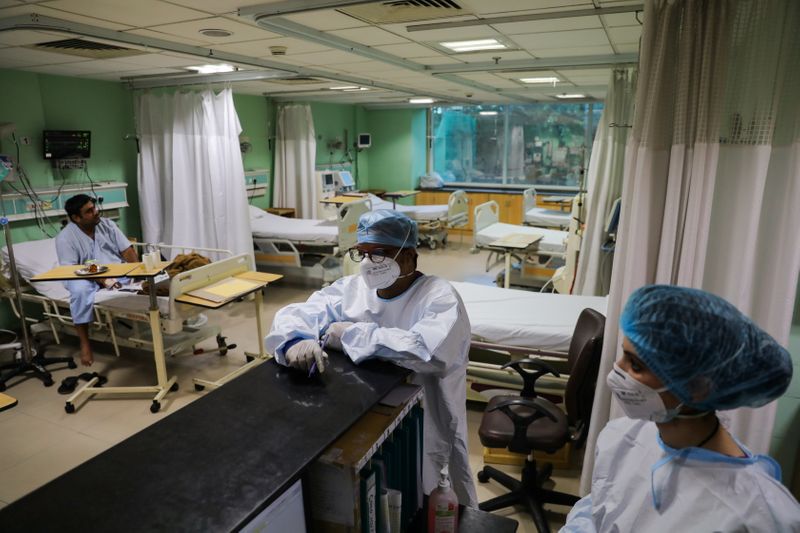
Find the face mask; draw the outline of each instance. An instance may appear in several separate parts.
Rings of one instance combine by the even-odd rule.
[[[654,389],[638,381],[618,366],[615,361],[612,371],[607,375],[607,383],[617,399],[628,418],[648,420],[659,423],[668,422],[677,416],[682,404],[670,409],[666,408],[659,393],[667,391],[666,387]]]
[[[371,257],[364,258],[360,264],[360,273],[365,283],[369,288],[378,290],[387,288],[394,284],[399,278],[413,275],[414,272],[400,276],[401,269],[399,265],[396,261],[411,233],[410,228],[400,248],[393,258],[385,257],[381,263],[376,263],[371,260]]]

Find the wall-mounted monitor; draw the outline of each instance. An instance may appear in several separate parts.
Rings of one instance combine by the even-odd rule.
[[[88,159],[90,156],[91,140],[91,131],[55,130],[45,130],[43,133],[43,153],[44,159],[50,160],[65,159]]]
[[[358,134],[357,148],[367,148],[371,146],[371,134],[367,133]]]

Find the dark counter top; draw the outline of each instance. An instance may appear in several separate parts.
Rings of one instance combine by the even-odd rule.
[[[268,361],[43,486],[0,511],[0,530],[7,533],[19,531],[228,531],[242,526],[298,479],[304,468],[410,372],[387,362],[369,361],[357,367],[341,354],[333,353],[325,374],[311,378]]]

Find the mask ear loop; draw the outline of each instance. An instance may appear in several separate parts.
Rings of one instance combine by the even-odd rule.
[[[400,248],[396,254],[393,258],[395,262],[404,248],[404,244],[405,245],[412,232],[413,226],[410,225],[408,231]],[[399,275],[398,278],[403,278],[411,276],[415,273],[413,271],[407,274]]]

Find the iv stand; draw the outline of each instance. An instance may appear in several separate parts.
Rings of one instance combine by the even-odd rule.
[[[16,376],[31,372],[40,379],[46,387],[52,386],[54,382],[51,375],[46,369],[46,365],[58,363],[67,363],[70,368],[77,368],[76,364],[71,357],[46,358],[36,353],[31,344],[28,329],[27,319],[24,311],[19,280],[14,256],[12,240],[9,224],[9,220],[5,217],[0,217],[0,223],[3,227],[9,258],[9,264],[10,272],[15,291],[15,298],[22,326],[23,339],[21,359],[8,364],[0,365],[0,392],[6,390],[6,382]]]

